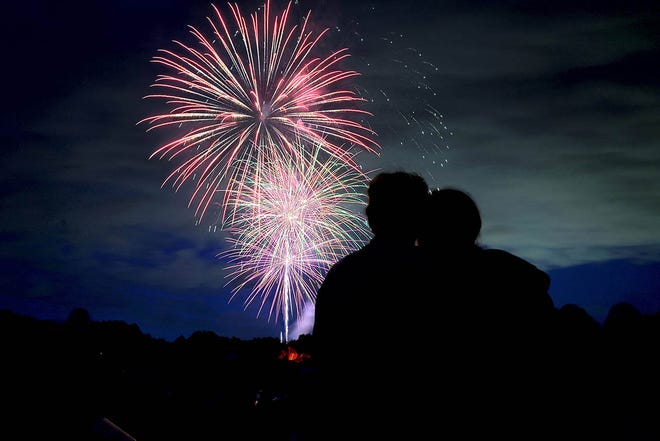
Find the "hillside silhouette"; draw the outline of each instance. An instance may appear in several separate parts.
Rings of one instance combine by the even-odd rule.
[[[274,338],[245,340],[224,337],[202,330],[170,342],[143,333],[137,325],[118,321],[94,321],[86,310],[77,308],[62,322],[41,320],[4,310],[0,311],[0,327],[4,391],[3,432],[16,434],[11,440],[57,439],[68,440],[257,440],[303,440],[310,391],[314,391],[314,348],[310,334],[285,344]],[[564,439],[591,439],[606,435],[608,439],[635,440],[659,440],[659,372],[660,314],[644,315],[627,302],[614,305],[602,325],[577,305],[571,304],[557,309],[545,339],[535,343],[544,349],[541,370],[534,373],[529,388],[548,395],[534,403],[547,403],[534,412],[549,413],[554,420],[553,427],[542,427],[530,420],[530,439],[540,439],[545,434],[563,433]],[[486,361],[473,368],[479,379],[471,383],[470,393],[502,393],[496,400],[481,400],[481,406],[494,406],[519,397],[500,383],[503,379]],[[392,352],[419,366],[433,362],[438,364],[438,382],[454,382],[443,369],[443,353],[436,348],[410,356],[397,347]],[[429,405],[438,407],[438,432],[444,432],[441,408],[453,408],[453,418],[462,407],[450,401],[456,396],[429,396]],[[510,357],[518,365],[524,354],[489,354],[495,358]],[[385,388],[395,379],[382,379]]]

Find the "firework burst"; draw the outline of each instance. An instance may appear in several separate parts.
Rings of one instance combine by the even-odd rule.
[[[323,57],[315,55],[319,40],[327,33],[328,28],[317,34],[308,29],[309,12],[299,25],[289,25],[290,2],[279,16],[271,17],[270,3],[266,1],[261,16],[256,12],[247,19],[242,16],[237,4],[229,4],[231,20],[226,18],[213,4],[214,18],[206,17],[212,34],[210,38],[195,27],[189,27],[199,46],[194,47],[175,41],[181,53],[164,49],[152,61],[168,68],[173,73],[159,75],[153,86],[163,91],[146,97],[165,100],[170,107],[169,112],[148,117],[140,121],[150,124],[149,130],[167,127],[185,127],[184,134],[156,149],[151,156],[178,161],[177,165],[162,185],[169,183],[178,191],[187,181],[195,181],[189,205],[195,205],[195,215],[201,220],[216,196],[225,187],[231,191],[222,195],[223,206],[226,210],[229,195],[244,187],[248,172],[256,165],[257,169],[274,159],[301,153],[292,143],[292,139],[300,139],[307,144],[318,146],[326,154],[359,170],[349,149],[354,147],[377,154],[380,146],[372,139],[376,134],[359,120],[370,113],[355,107],[356,103],[365,100],[352,91],[338,88],[343,81],[358,75],[355,71],[341,69],[339,64],[350,55],[342,48]]]
[[[356,213],[364,207],[367,182],[363,175],[335,157],[325,155],[319,144],[310,154],[281,157],[261,165],[251,161],[246,164],[246,185],[250,190],[230,192],[230,204],[233,208],[231,226],[228,230],[232,247],[219,255],[229,261],[228,285],[233,285],[232,298],[240,292],[248,292],[244,302],[246,307],[254,302],[259,304],[257,316],[267,309],[268,319],[282,317],[284,321],[285,338],[288,339],[289,318],[300,314],[305,304],[314,302],[317,291],[329,267],[340,258],[364,244],[370,233],[366,220]]]

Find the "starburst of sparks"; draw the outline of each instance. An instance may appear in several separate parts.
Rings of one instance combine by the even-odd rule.
[[[229,4],[231,20],[227,18],[213,4],[214,18],[206,17],[212,34],[208,36],[193,26],[189,26],[190,32],[197,40],[198,46],[194,47],[178,41],[174,42],[181,52],[163,49],[152,61],[168,68],[172,73],[159,75],[153,86],[163,91],[146,96],[167,101],[170,112],[150,116],[140,121],[150,124],[148,130],[175,127],[184,128],[185,133],[157,148],[150,156],[179,162],[164,181],[178,191],[186,182],[196,181],[188,206],[195,205],[195,216],[202,219],[218,193],[222,192],[223,219],[230,195],[245,187],[248,174],[256,164],[257,169],[276,158],[301,154],[291,140],[300,139],[307,144],[318,146],[326,154],[356,169],[358,165],[348,150],[355,147],[365,151],[378,154],[380,147],[373,139],[376,134],[360,120],[370,113],[354,106],[365,99],[350,90],[340,87],[343,81],[359,75],[356,71],[342,69],[340,65],[349,55],[346,49],[339,49],[325,56],[317,56],[318,43],[329,29],[316,33],[309,29],[309,11],[300,24],[289,25],[290,2],[280,15],[271,18],[270,3],[266,1],[261,16],[256,11],[247,19],[241,15],[238,4]]]
[[[229,240],[233,246],[219,255],[229,261],[227,285],[233,285],[233,297],[240,292],[248,291],[244,302],[246,307],[254,302],[259,303],[258,316],[266,307],[269,321],[273,315],[284,318],[286,331],[290,316],[299,315],[305,304],[314,302],[316,293],[329,267],[343,256],[363,245],[371,233],[364,217],[358,214],[364,207],[367,182],[363,175],[335,157],[326,155],[318,143],[310,154],[281,157],[263,164],[249,162],[245,165],[247,173],[246,184],[250,191],[230,191],[230,200],[236,212],[232,214]],[[294,148],[305,150],[300,144]]]

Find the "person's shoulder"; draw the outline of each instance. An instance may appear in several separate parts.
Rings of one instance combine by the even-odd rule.
[[[334,266],[346,266],[351,265],[358,261],[368,258],[368,257],[371,252],[369,243],[361,247],[350,252],[341,258],[336,262]]]
[[[503,249],[491,248],[484,248],[481,252],[482,260],[489,266],[499,272],[513,273],[526,279],[533,280],[542,285],[549,287],[550,281],[549,275],[544,271],[529,261],[517,255]]]
[[[518,266],[522,268],[537,269],[536,266],[527,260],[506,250],[495,248],[483,248],[481,251],[482,258],[490,263]]]
[[[335,263],[331,265],[328,271],[328,276],[332,276],[339,273],[342,273],[355,267],[360,266],[360,262],[361,262],[368,256],[365,256],[369,253],[365,250],[366,246],[355,250],[338,259]]]

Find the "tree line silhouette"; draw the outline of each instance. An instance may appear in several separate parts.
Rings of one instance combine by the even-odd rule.
[[[170,342],[142,333],[138,326],[120,321],[93,321],[87,311],[76,307],[65,322],[42,320],[4,310],[0,312],[4,390],[3,432],[16,434],[10,439],[125,440],[200,440],[215,439],[250,440],[254,439],[289,440],[304,439],[306,421],[312,411],[309,400],[314,390],[315,373],[313,339],[307,333],[286,344],[274,338],[243,339],[223,337],[209,331],[198,331]],[[561,431],[566,438],[605,435],[607,439],[640,440],[659,439],[659,364],[657,360],[660,338],[660,314],[642,314],[629,302],[613,305],[602,325],[577,305],[570,304],[557,308],[548,337],[551,348],[544,371],[536,373],[529,385],[537,394],[547,393],[548,407],[534,409],[541,414],[551,409],[560,409],[553,427],[534,426],[538,436]],[[391,348],[409,364],[423,366],[443,356],[434,347],[413,355]],[[478,388],[489,388],[493,369],[485,362],[474,368],[479,374]],[[511,398],[499,384],[500,395],[494,403],[486,400],[472,404],[496,406]],[[429,397],[431,406],[438,405],[451,394]],[[464,403],[442,403],[458,410]],[[448,379],[438,372],[440,383]],[[383,379],[383,388],[388,388],[388,379]],[[345,341],[347,347],[358,342]]]

